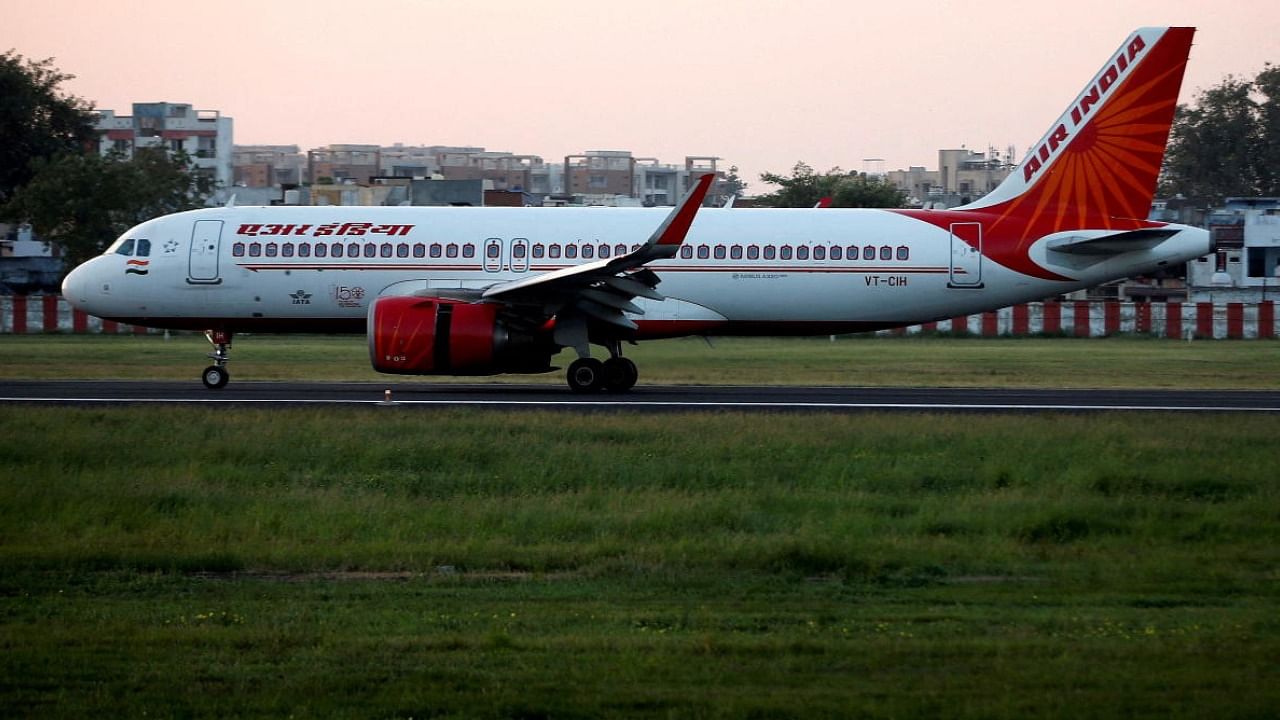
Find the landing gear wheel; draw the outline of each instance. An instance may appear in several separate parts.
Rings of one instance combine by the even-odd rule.
[[[600,391],[604,385],[604,364],[600,361],[593,358],[580,358],[570,364],[567,374],[567,379],[570,389],[576,393],[592,393]]]
[[[603,361],[604,378],[603,383],[606,390],[610,392],[625,392],[630,390],[636,383],[638,379],[638,370],[634,362],[627,358],[619,356]]]
[[[211,389],[220,389],[227,385],[229,378],[229,373],[225,368],[215,365],[213,365],[206,368],[202,374],[202,381],[206,388]]]

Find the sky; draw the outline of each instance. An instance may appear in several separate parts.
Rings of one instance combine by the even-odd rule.
[[[1020,160],[1133,29],[1145,25],[1192,25],[1199,28],[1183,87],[1182,103],[1229,75],[1251,77],[1268,62],[1280,63],[1280,4],[1272,0],[1146,0],[861,2],[828,0],[597,0],[589,3],[560,0],[211,0],[194,4],[152,0],[0,0],[0,46],[32,58],[53,57],[60,70],[77,76],[63,88],[101,108],[128,114],[132,102],[180,102],[232,116],[236,144],[296,144],[304,149],[335,143],[478,146],[557,160],[589,150],[623,150],[681,165],[686,155],[719,156],[722,166],[737,165],[751,192],[765,191],[760,172],[787,173],[798,160],[823,171],[836,165],[848,170],[936,167],[939,148],[1016,148]]]

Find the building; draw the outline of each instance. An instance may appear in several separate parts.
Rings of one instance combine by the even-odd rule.
[[[235,145],[232,152],[233,174],[234,186],[245,188],[273,188],[288,185],[298,185],[303,182],[306,166],[306,159],[297,145]]]
[[[1217,244],[1216,253],[1188,263],[1187,277],[1191,302],[1255,302],[1280,299],[1280,198],[1228,198],[1223,208],[1210,211],[1206,223]]]
[[[597,150],[578,155],[566,155],[563,167],[565,186],[564,193],[579,199],[583,204],[612,205],[674,206],[693,184],[695,179],[702,174],[711,173],[723,180],[723,174],[718,168],[719,157],[711,156],[686,156],[683,166],[664,164],[652,157],[634,157],[630,151],[611,151]],[[718,181],[709,192],[705,204],[712,206],[722,205],[726,198]]]
[[[1016,165],[1012,146],[1002,157],[993,147],[983,154],[963,148],[939,150],[938,170],[928,170],[921,166],[912,166],[908,169],[891,171],[885,174],[886,179],[905,193],[908,205],[939,209],[955,207],[974,201],[995,189]]]
[[[376,145],[354,144],[332,144],[324,147],[311,149],[307,153],[305,182],[312,184],[342,183],[346,181],[367,182],[370,178],[381,175],[381,148]]]
[[[183,151],[189,156],[196,172],[210,177],[215,184],[214,202],[220,202],[234,182],[232,157],[233,141],[233,120],[214,110],[196,110],[189,103],[133,103],[131,116],[118,115],[112,110],[96,110],[96,127],[99,137],[99,151],[104,155],[115,152],[131,158],[138,149],[156,147],[175,152]]]

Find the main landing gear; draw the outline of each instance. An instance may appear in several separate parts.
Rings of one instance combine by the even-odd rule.
[[[617,393],[629,391],[638,381],[638,369],[634,362],[621,355],[621,343],[615,341],[608,346],[611,356],[608,360],[602,361],[589,357],[581,357],[570,364],[567,374],[567,381],[571,390],[576,393],[585,393],[606,392]]]
[[[232,333],[214,330],[207,330],[205,336],[214,347],[214,351],[208,354],[208,357],[214,360],[214,364],[204,369],[201,378],[206,388],[211,390],[223,388],[229,382],[229,373],[226,367],[229,359],[229,350],[232,339]]]

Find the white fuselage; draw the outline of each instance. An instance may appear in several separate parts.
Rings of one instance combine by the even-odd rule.
[[[159,327],[289,331],[363,331],[368,305],[379,296],[481,289],[500,283],[601,258],[601,246],[612,256],[643,243],[668,210],[597,208],[235,207],[193,211],[157,218],[130,229],[108,252],[71,272],[63,290],[74,306],[97,316]],[[1119,254],[1083,269],[1055,265],[1041,242],[1031,247],[1030,258],[1070,280],[1044,280],[1004,268],[941,228],[889,210],[739,209],[700,210],[678,256],[646,265],[660,276],[663,301],[639,299],[639,338],[686,334],[800,334],[863,330],[919,323],[1034,300],[1187,261],[1210,251],[1206,231],[1171,225],[1179,233],[1152,249]],[[147,256],[121,254],[128,240],[148,240]]]

